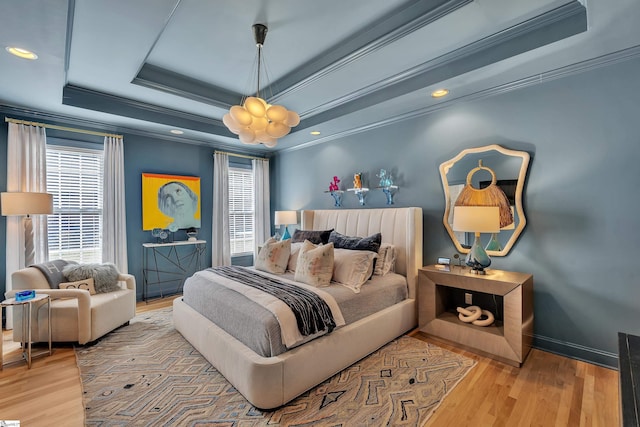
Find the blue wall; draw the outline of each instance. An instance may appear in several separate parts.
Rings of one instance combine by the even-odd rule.
[[[211,266],[211,214],[213,207],[212,195],[213,191],[213,148],[205,147],[149,138],[136,135],[128,135],[124,134],[125,175],[126,190],[128,253],[129,273],[135,275],[138,286],[138,299],[142,297],[142,289],[143,243],[155,241],[150,231],[142,231],[141,182],[141,173],[158,173],[178,175],[197,176],[201,177],[201,226],[197,238],[208,241],[204,257],[204,267]],[[175,240],[187,240],[184,231],[177,231],[175,235]],[[160,287],[155,286],[149,289],[150,296],[157,296],[160,292]],[[178,286],[174,283],[160,286],[167,291],[174,290]]]
[[[334,201],[325,192],[333,175],[341,177],[345,188],[350,187],[353,173],[359,171],[367,173],[365,184],[375,187],[375,174],[381,167],[392,171],[400,188],[395,197],[396,206],[419,206],[424,211],[424,264],[433,264],[439,256],[453,256],[455,248],[443,226],[444,198],[438,168],[440,163],[453,157],[463,149],[497,143],[507,148],[528,151],[532,158],[524,194],[524,205],[528,224],[508,257],[493,257],[493,268],[533,273],[534,277],[535,301],[535,347],[606,365],[617,366],[617,331],[640,334],[640,272],[634,258],[640,244],[635,241],[640,225],[640,199],[637,195],[640,175],[635,168],[640,157],[640,61],[636,59],[480,100],[458,104],[436,113],[376,130],[304,149],[279,153],[272,163],[273,204],[275,209],[332,209]],[[367,207],[384,207],[384,194],[371,191],[367,196]],[[358,208],[355,195],[345,193],[343,208]]]

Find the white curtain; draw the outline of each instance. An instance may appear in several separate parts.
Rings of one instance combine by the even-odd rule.
[[[7,192],[46,192],[46,133],[44,128],[40,127],[13,123],[9,123],[7,155]],[[6,291],[12,290],[11,274],[15,271],[25,267],[23,218],[19,217],[7,216],[6,221]],[[48,260],[47,220],[45,215],[35,215],[32,219],[34,233],[35,263],[41,263]],[[7,329],[13,329],[13,318],[11,310],[7,310]]]
[[[231,265],[231,253],[229,223],[229,161],[228,154],[217,152],[214,154],[213,193],[212,243],[212,266]]]
[[[102,262],[109,262],[115,264],[119,271],[123,273],[128,273],[126,222],[125,195],[124,150],[122,138],[105,136],[104,141],[103,201],[102,258]]]
[[[270,210],[269,172],[269,159],[253,159],[252,161],[254,180],[255,214],[255,230],[254,253],[254,260],[257,259],[258,250],[258,246],[263,244],[269,238],[271,233]]]

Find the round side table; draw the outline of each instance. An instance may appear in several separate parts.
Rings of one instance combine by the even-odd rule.
[[[22,354],[27,363],[29,370],[31,367],[32,356],[35,357],[43,355],[52,355],[51,316],[51,300],[49,294],[43,294],[37,293],[34,298],[22,301],[17,301],[13,298],[6,299],[0,303],[1,307],[20,307],[22,312],[22,340],[21,344]],[[45,304],[48,306],[47,322],[48,340],[48,352],[45,351],[36,355],[32,355],[32,333],[31,323],[33,306],[39,307]],[[0,369],[3,369],[4,362],[2,348],[2,343],[0,340]],[[1,316],[1,308],[0,309]]]

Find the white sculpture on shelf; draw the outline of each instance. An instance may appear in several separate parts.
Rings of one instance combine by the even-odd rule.
[[[481,309],[479,306],[469,306],[465,308],[461,307],[457,307],[458,317],[460,321],[467,323],[471,323],[477,326],[489,326],[493,324],[495,319],[493,314],[490,311]],[[482,320],[479,318],[483,315],[488,318]]]

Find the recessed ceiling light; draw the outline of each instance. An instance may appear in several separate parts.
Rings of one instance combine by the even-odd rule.
[[[182,135],[184,132],[181,130],[175,129],[170,130],[171,133],[178,135]]]
[[[431,94],[432,97],[437,98],[443,97],[447,95],[449,92],[449,90],[445,89],[440,89],[433,91]]]
[[[6,48],[7,52],[24,59],[34,60],[38,58],[38,57],[35,53],[28,50],[16,47],[11,46],[7,46]]]
[[[319,131],[311,131],[310,134],[316,136],[321,134],[321,132]]]

